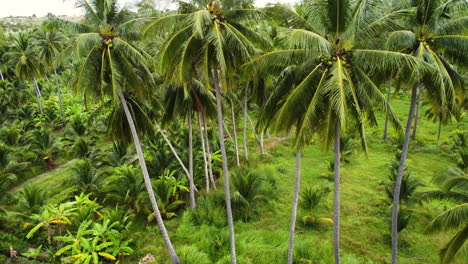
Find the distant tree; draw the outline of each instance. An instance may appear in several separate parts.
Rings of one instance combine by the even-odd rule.
[[[7,64],[12,68],[19,79],[24,80],[28,80],[32,81],[35,88],[37,102],[40,110],[41,114],[43,114],[43,110],[41,100],[41,93],[36,79],[42,76],[44,69],[44,64],[41,62],[33,45],[32,38],[31,34],[26,32],[18,32],[20,33],[11,34],[10,44],[8,48],[8,52],[4,55],[7,59]]]

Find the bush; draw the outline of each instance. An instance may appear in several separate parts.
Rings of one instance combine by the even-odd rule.
[[[259,203],[266,202],[270,199],[275,197],[276,191],[276,180],[274,174],[274,170],[267,167],[254,170],[243,168],[245,169],[234,170],[231,175],[233,188],[232,192],[233,214],[236,219],[240,219],[244,221],[248,221],[259,215]]]
[[[197,205],[196,209],[186,212],[190,217],[191,221],[196,225],[202,225],[204,224],[219,227],[224,227],[227,223],[225,214],[225,209],[219,206],[217,206],[215,202],[210,199],[206,197],[202,197],[197,201]]]
[[[180,258],[182,264],[210,264],[212,263],[207,254],[204,253],[198,250],[196,247],[192,246],[184,246],[180,248],[178,255]]]

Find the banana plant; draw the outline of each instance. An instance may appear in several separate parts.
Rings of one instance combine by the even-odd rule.
[[[68,258],[72,260],[74,264],[89,263],[97,264],[102,263],[99,257],[109,260],[115,261],[116,258],[104,250],[113,244],[112,242],[102,238],[99,231],[94,229],[89,229],[93,221],[89,220],[82,223],[75,234],[68,231],[66,236],[58,236],[54,239],[62,242],[66,245],[54,254],[58,257],[66,253],[70,255]]]
[[[25,238],[31,239],[37,231],[42,228],[46,230],[48,243],[52,244],[51,238],[57,233],[62,234],[63,226],[72,224],[70,219],[73,214],[73,212],[77,210],[73,203],[64,203],[57,206],[50,204],[45,206],[43,211],[39,214],[33,214],[30,218],[38,222],[28,233]]]

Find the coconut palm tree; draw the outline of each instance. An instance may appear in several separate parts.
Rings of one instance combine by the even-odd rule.
[[[161,232],[172,262],[181,263],[171,242],[159,210],[144,157],[142,147],[138,133],[143,134],[141,125],[137,131],[138,123],[134,122],[135,113],[140,110],[135,100],[128,100],[130,108],[126,98],[132,94],[142,96],[154,82],[150,71],[147,66],[149,59],[146,53],[132,43],[139,38],[132,26],[131,14],[127,9],[119,7],[116,0],[77,0],[77,6],[85,10],[85,16],[81,23],[72,25],[79,33],[71,48],[75,49],[76,54],[80,61],[74,84],[74,89],[82,94],[84,98],[92,97],[110,98],[114,106],[121,105],[121,110],[115,113],[123,113],[128,123],[125,132],[130,130],[139,160],[145,184],[157,223]]]
[[[106,193],[106,200],[110,201],[116,204],[123,206],[127,209],[132,210],[136,213],[143,213],[146,215],[151,215],[151,210],[147,203],[148,198],[144,198],[145,185],[143,180],[137,170],[131,165],[122,165],[122,166],[115,168],[113,174],[107,178],[104,190]]]
[[[334,174],[335,178],[334,199],[334,249],[335,263],[340,263],[339,245],[340,211],[340,137],[344,131],[355,131],[360,138],[362,147],[366,150],[364,120],[367,119],[371,125],[376,125],[374,102],[378,103],[389,116],[391,123],[400,131],[401,125],[378,86],[384,80],[378,73],[391,73],[402,67],[407,69],[423,65],[420,60],[405,54],[375,48],[370,40],[386,29],[394,27],[393,19],[406,12],[396,10],[386,10],[386,14],[379,13],[382,9],[372,8],[368,1],[305,1],[296,11],[286,6],[277,5],[266,8],[266,13],[275,20],[290,28],[297,28],[290,32],[288,39],[289,45],[288,49],[274,51],[258,57],[246,65],[261,73],[267,71],[280,76],[275,88],[262,113],[263,127],[272,127],[276,130],[288,131],[296,127],[295,146],[300,148],[310,143],[312,136],[317,133],[325,147],[334,142]],[[292,264],[292,256],[288,261]]]
[[[256,44],[260,47],[268,46],[266,41],[242,23],[254,17],[258,12],[250,6],[253,1],[221,1],[197,0],[190,3],[179,2],[179,13],[153,20],[148,26],[146,31],[161,29],[164,25],[172,22],[177,25],[175,31],[164,44],[160,54],[161,68],[165,70],[167,82],[187,86],[191,84],[193,79],[199,80],[210,89],[214,83],[215,89],[219,139],[223,162],[223,173],[227,215],[230,234],[231,262],[236,263],[234,227],[231,206],[228,166],[224,139],[221,86],[224,92],[233,88],[228,86],[228,74],[258,52]]]
[[[34,41],[34,45],[38,51],[38,55],[41,61],[43,61],[46,67],[46,71],[50,71],[53,70],[55,77],[56,87],[59,98],[60,109],[62,121],[63,123],[64,114],[62,96],[59,84],[59,81],[57,73],[57,65],[55,64],[55,60],[62,49],[64,44],[65,38],[61,33],[56,31],[37,30],[33,37]]]
[[[411,102],[402,150],[399,169],[395,185],[392,219],[392,264],[397,263],[398,244],[397,227],[400,188],[408,150],[412,122],[417,101],[416,96],[418,87],[423,86],[429,101],[437,102],[440,107],[454,105],[455,98],[462,95],[462,78],[452,63],[466,64],[468,60],[467,54],[468,40],[466,33],[466,22],[467,18],[466,9],[468,5],[467,1],[425,0],[405,1],[402,8],[413,8],[412,12],[403,21],[401,29],[391,32],[388,36],[386,45],[390,50],[403,51],[424,61],[435,69],[417,81],[413,79]],[[404,75],[404,71],[400,71],[400,81]],[[409,71],[409,75],[414,75],[415,71]]]
[[[51,131],[44,129],[38,130],[32,130],[30,137],[30,147],[31,151],[37,155],[37,159],[41,159],[44,161],[46,169],[51,169],[55,167],[55,159],[59,151],[60,146],[59,141],[56,137]]]
[[[77,193],[91,193],[95,195],[98,195],[102,186],[101,184],[104,174],[102,171],[100,171],[94,167],[91,160],[82,160],[77,163],[72,169],[74,176],[73,182],[77,189]],[[128,185],[125,186],[128,187]]]
[[[27,32],[20,32],[11,35],[10,45],[7,52],[5,56],[7,60],[7,64],[10,65],[19,79],[24,80],[28,80],[32,81],[35,88],[37,102],[40,111],[43,115],[43,110],[41,102],[41,95],[39,87],[37,83],[37,78],[41,77],[43,72],[44,66],[37,55],[35,48],[33,45],[32,38],[31,34]]]

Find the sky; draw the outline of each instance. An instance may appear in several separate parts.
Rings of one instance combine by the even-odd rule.
[[[0,17],[17,16],[31,16],[34,14],[39,17],[45,16],[48,12],[58,15],[68,15],[72,16],[81,14],[80,10],[74,7],[74,0],[0,0]],[[294,3],[299,1],[297,0],[255,0],[257,6],[261,7],[269,3],[279,2],[284,3]],[[131,4],[136,0],[118,0],[123,4]]]

